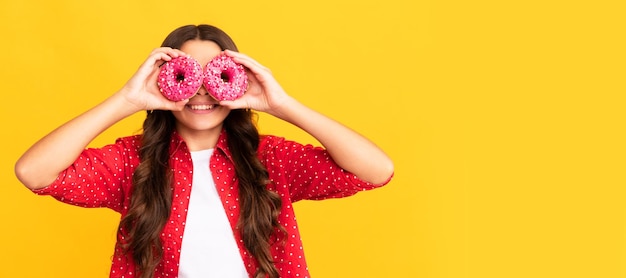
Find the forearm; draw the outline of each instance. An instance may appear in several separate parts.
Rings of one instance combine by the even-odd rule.
[[[43,188],[53,182],[59,173],[71,165],[93,139],[115,123],[138,111],[133,106],[128,104],[120,94],[115,94],[96,106],[59,127],[41,139],[25,152],[15,165],[15,172],[18,179],[27,187],[33,189]]]
[[[292,98],[289,98],[275,113],[276,116],[297,126],[316,138],[327,150],[333,159],[339,166],[366,181],[377,184],[387,181],[393,173],[394,169],[393,163],[389,157],[378,147],[372,142],[363,136],[338,122],[323,115],[309,108]]]
[[[289,96],[285,92],[272,76],[271,71],[244,54],[231,51],[224,52],[249,69],[251,73],[249,86],[244,96],[233,101],[223,101],[219,103],[232,109],[249,108],[268,113],[293,124],[299,127],[313,136],[325,147],[335,162],[344,169],[371,183],[379,184],[388,180],[394,171],[393,164],[390,158],[372,142],[354,131],[331,119],[305,106]]]

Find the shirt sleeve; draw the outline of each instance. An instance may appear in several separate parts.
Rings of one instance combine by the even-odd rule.
[[[78,206],[90,208],[99,207],[106,207],[120,212],[123,206],[125,193],[132,182],[132,174],[138,162],[136,138],[130,137],[119,139],[113,144],[100,148],[88,148],[83,151],[71,166],[61,172],[53,183],[42,189],[33,190],[34,194],[51,196],[62,202]]]
[[[336,164],[325,149],[307,144],[305,145],[279,137],[271,136],[264,136],[261,143],[261,147],[270,178],[277,190],[288,190],[292,202],[305,199],[310,200],[316,200],[345,197],[353,195],[359,192],[380,187],[387,184],[391,179],[393,175],[381,184],[372,184],[343,169]]]

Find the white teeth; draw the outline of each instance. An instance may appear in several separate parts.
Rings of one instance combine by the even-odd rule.
[[[190,105],[190,108],[193,110],[209,110],[213,109],[215,105]]]

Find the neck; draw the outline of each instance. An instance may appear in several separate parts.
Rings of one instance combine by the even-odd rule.
[[[215,147],[220,136],[222,128],[221,124],[220,126],[209,130],[204,130],[200,131],[194,130],[182,129],[177,127],[177,131],[185,142],[189,151],[196,151],[210,149]]]

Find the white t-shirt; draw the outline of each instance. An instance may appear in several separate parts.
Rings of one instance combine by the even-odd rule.
[[[193,182],[185,228],[182,241],[179,269],[179,278],[245,278],[249,277],[243,262],[230,225],[210,171],[209,161],[214,149],[191,152],[193,164]]]

